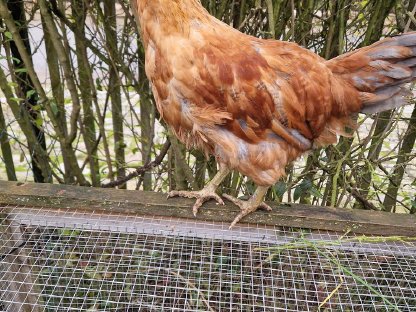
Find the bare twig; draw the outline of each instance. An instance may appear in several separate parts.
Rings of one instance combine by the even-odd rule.
[[[115,181],[104,184],[101,185],[102,188],[111,188],[122,185],[136,177],[137,177],[159,165],[163,160],[169,149],[171,145],[170,141],[168,139],[164,144],[158,156],[152,161],[138,168],[133,172],[124,177],[120,178]]]
[[[408,32],[410,28],[412,22],[416,25],[415,12],[416,14],[416,3],[412,11],[413,12],[408,12],[407,14],[409,18],[409,19],[405,27],[404,32]]]
[[[347,187],[347,191],[358,201],[362,204],[365,209],[370,210],[379,211],[379,209],[373,204],[369,201],[356,190],[353,189],[349,187]]]
[[[292,13],[291,18],[291,39],[294,43],[295,39],[295,21],[296,17],[295,4],[294,0],[291,0],[291,9]]]

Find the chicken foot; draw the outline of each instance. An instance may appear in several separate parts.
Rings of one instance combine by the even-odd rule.
[[[220,169],[210,182],[201,190],[197,191],[172,191],[168,193],[168,198],[177,196],[182,197],[191,198],[195,198],[197,199],[193,207],[193,213],[195,217],[197,213],[202,204],[210,199],[216,200],[219,204],[224,205],[224,202],[220,196],[215,192],[218,187],[230,171],[227,167],[220,165]]]
[[[232,202],[236,205],[240,207],[241,211],[230,225],[230,230],[234,226],[244,217],[260,208],[269,211],[273,210],[270,206],[263,202],[264,197],[266,194],[269,187],[258,186],[255,192],[250,199],[246,201],[238,199],[234,197],[227,194],[223,194],[223,197]]]

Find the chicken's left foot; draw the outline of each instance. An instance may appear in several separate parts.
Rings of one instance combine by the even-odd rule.
[[[195,198],[197,199],[194,205],[193,206],[193,213],[195,217],[197,213],[202,204],[210,199],[212,199],[216,200],[219,204],[224,205],[224,203],[222,199],[219,195],[215,193],[215,189],[212,189],[211,187],[207,187],[199,191],[172,191],[168,193],[168,198],[178,196],[180,197]]]
[[[168,193],[168,198],[177,196],[191,198],[195,198],[197,199],[193,207],[193,213],[195,217],[197,213],[202,204],[210,199],[216,200],[219,204],[224,205],[222,198],[215,192],[218,187],[230,171],[226,166],[220,164],[220,169],[214,177],[202,190],[198,191],[172,191]]]
[[[265,195],[268,189],[267,187],[258,187],[254,195],[247,201],[241,200],[227,194],[223,194],[223,197],[232,202],[236,205],[240,207],[241,211],[236,217],[229,227],[230,229],[236,225],[242,218],[255,211],[258,209],[264,209],[271,212],[272,208],[270,206],[263,202],[264,195]]]

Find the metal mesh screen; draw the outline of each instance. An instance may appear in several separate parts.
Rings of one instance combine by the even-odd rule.
[[[228,231],[228,224],[171,219],[117,215],[106,215],[69,210],[54,210],[25,207],[0,207],[2,229],[0,245],[2,252],[0,266],[0,311],[13,311],[23,303],[35,311],[305,311],[329,310],[334,311],[416,311],[416,241],[399,237],[365,237],[287,228],[271,228],[242,225]]]

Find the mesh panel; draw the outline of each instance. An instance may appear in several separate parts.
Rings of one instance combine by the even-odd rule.
[[[3,207],[2,228],[0,274],[0,310],[12,311],[23,297],[29,307],[43,311],[275,311],[317,311],[319,307],[336,311],[416,311],[416,244],[411,239],[367,237],[285,228],[260,227],[244,225],[228,230],[229,224],[119,215],[102,215],[71,210],[54,210],[25,207]],[[10,215],[6,221],[5,212]]]

